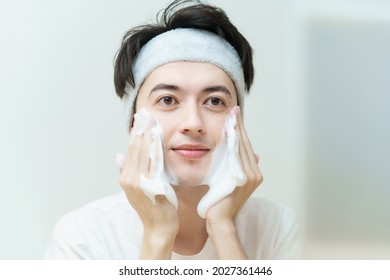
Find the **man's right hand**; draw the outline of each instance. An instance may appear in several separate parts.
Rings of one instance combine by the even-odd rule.
[[[132,206],[138,214],[144,226],[144,236],[140,259],[170,259],[171,257],[174,242],[179,226],[177,213],[175,207],[162,195],[156,195],[155,204],[146,196],[140,187],[141,174],[148,179],[153,178],[153,173],[151,159],[149,155],[152,142],[157,140],[151,138],[151,121],[149,120],[144,133],[133,133],[127,153],[124,159],[119,182]]]

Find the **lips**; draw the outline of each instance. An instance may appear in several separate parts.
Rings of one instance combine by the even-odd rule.
[[[194,159],[202,157],[207,154],[210,150],[210,149],[202,145],[196,144],[184,144],[186,145],[181,145],[174,148],[172,150],[179,155],[185,158]]]

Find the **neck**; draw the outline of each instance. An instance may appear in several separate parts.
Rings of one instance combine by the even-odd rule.
[[[179,230],[175,240],[174,247],[174,252],[184,255],[193,255],[201,251],[208,237],[207,233],[205,220],[198,215],[197,208],[198,203],[208,190],[207,186],[201,185],[203,186],[173,186],[179,203],[178,211],[179,223]]]

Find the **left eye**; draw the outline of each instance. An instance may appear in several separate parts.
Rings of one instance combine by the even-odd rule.
[[[171,96],[165,96],[161,98],[158,101],[159,104],[163,106],[171,106],[176,104],[178,102]]]
[[[208,98],[207,103],[208,105],[217,106],[225,105],[224,104],[224,103],[222,99],[215,97],[213,97],[209,99]]]

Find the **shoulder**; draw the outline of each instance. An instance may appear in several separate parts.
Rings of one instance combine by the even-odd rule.
[[[246,218],[252,218],[257,220],[259,219],[264,221],[270,219],[275,221],[282,220],[286,221],[296,219],[296,215],[294,211],[289,207],[280,203],[277,203],[267,199],[263,198],[255,197],[251,197],[244,206],[241,211],[239,215],[243,216]]]
[[[108,213],[110,212],[128,205],[128,202],[126,197],[123,191],[103,198],[98,199],[94,201],[90,202],[82,207],[73,211],[68,214],[70,214],[78,212],[82,212],[97,211],[103,213]]]
[[[299,231],[299,220],[295,212],[288,206],[262,198],[253,197],[249,199],[238,215],[236,221],[238,232],[248,249],[253,259],[275,259],[298,258],[300,253],[299,248],[300,244]]]
[[[128,202],[124,192],[119,193],[91,202],[80,208],[72,211],[66,214],[59,219],[55,226],[45,254],[45,258],[66,259],[97,259],[120,258],[122,257],[120,249],[128,244],[123,244],[123,237],[127,234],[137,239],[140,232],[139,219],[135,212]]]
[[[132,212],[133,210],[129,204],[123,192],[121,192],[116,194],[103,198],[97,200],[89,203],[62,216],[57,223],[56,229],[61,228],[63,229],[68,227],[75,228],[75,225],[80,226],[79,229],[85,227],[92,229],[96,226],[96,222],[100,220],[110,218],[110,217],[121,216],[121,214]]]

